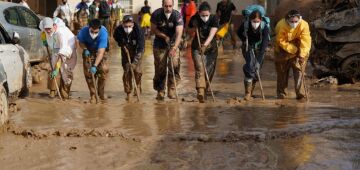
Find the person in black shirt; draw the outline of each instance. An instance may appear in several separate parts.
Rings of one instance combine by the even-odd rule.
[[[242,53],[244,58],[246,62],[243,68],[244,73],[245,77],[244,81],[245,91],[245,95],[244,100],[251,100],[254,88],[258,79],[257,74],[256,76],[256,71],[260,71],[261,66],[264,58],[265,52],[269,42],[269,29],[266,23],[262,19],[261,13],[258,11],[253,11],[249,17],[249,21],[244,22],[238,29],[237,33],[243,44],[242,49]]]
[[[223,0],[217,4],[217,6],[216,13],[219,18],[219,22],[220,28],[224,27],[225,25],[229,23],[230,24],[228,32],[229,33],[231,37],[231,41],[233,46],[233,49],[236,49],[236,38],[233,31],[232,16],[236,11],[236,7],[235,6],[231,1],[232,0]]]
[[[157,100],[163,100],[165,95],[165,81],[167,78],[168,92],[168,97],[171,99],[175,99],[175,82],[177,85],[180,80],[180,56],[177,55],[178,48],[181,41],[181,37],[183,32],[183,20],[180,13],[172,8],[174,4],[173,0],[163,0],[163,7],[158,9],[154,11],[151,17],[151,29],[155,36],[153,46],[155,69],[155,75],[153,81],[153,85],[154,89],[158,92],[157,96]],[[166,62],[171,60],[167,57],[172,57],[171,61],[173,62],[174,68],[174,74],[172,71],[170,62]],[[166,77],[166,69],[168,69],[168,77]],[[176,79],[176,83],[173,79],[174,75]]]
[[[131,68],[133,69],[136,83],[138,88],[141,89],[141,83],[142,71],[141,66],[142,60],[142,56],[144,52],[145,41],[144,36],[138,24],[135,23],[133,18],[130,14],[123,17],[123,23],[116,28],[113,36],[115,40],[121,48],[122,64],[123,70],[124,68],[123,78],[124,90],[127,95],[126,100],[130,101],[131,97],[132,87],[133,87],[132,83],[132,79]],[[129,62],[132,64],[129,64],[128,57],[125,48],[129,51],[131,61]]]
[[[145,36],[150,36],[150,32],[151,22],[150,23],[151,15],[151,8],[148,4],[148,1],[146,0],[144,2],[145,7],[144,5],[139,12],[140,20],[140,25],[144,32]]]
[[[198,13],[191,18],[189,24],[189,35],[195,35],[192,39],[191,47],[192,51],[192,56],[194,64],[195,70],[195,76],[196,88],[198,93],[197,97],[200,103],[204,102],[205,98],[205,88],[207,89],[209,84],[208,83],[211,82],[215,72],[216,62],[218,54],[218,49],[216,41],[214,38],[219,26],[218,20],[216,16],[210,14],[211,9],[209,4],[207,2],[203,2],[199,7]],[[209,77],[209,82],[206,80],[204,67],[203,62],[204,57],[205,66],[207,70]],[[201,55],[202,52],[205,55],[202,57]],[[198,36],[200,39],[200,45],[199,43]],[[196,35],[197,33],[198,31],[199,35]]]

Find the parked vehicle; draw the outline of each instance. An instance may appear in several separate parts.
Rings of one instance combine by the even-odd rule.
[[[334,5],[327,8],[324,15],[312,23],[314,29],[313,33],[314,45],[315,49],[311,59],[312,64],[315,66],[315,70],[319,74],[315,75],[320,78],[325,76],[334,75],[338,78],[342,79],[346,82],[353,82],[360,81],[360,8],[360,0],[353,0],[347,1],[335,1]]]
[[[18,33],[14,32],[11,38],[2,25],[0,23],[0,127],[8,120],[9,114],[9,104],[14,103],[19,96],[26,97],[28,94],[29,89],[32,83],[30,60],[29,56],[24,48],[17,44],[20,42],[20,37]]]
[[[33,64],[33,62],[39,62],[43,61],[46,57],[46,50],[43,46],[41,41],[39,37],[41,32],[39,28],[40,19],[34,12],[27,8],[21,5],[16,3],[4,2],[0,2],[0,22],[8,33],[11,35],[15,32],[19,33],[21,40],[20,45],[27,51],[30,56],[30,60]]]

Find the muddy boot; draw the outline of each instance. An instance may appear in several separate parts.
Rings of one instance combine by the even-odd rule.
[[[171,99],[176,99],[175,90],[174,88],[169,88],[168,93],[168,98]]]
[[[253,100],[252,99],[251,94],[252,84],[251,80],[250,82],[246,81],[244,81],[245,93],[244,100],[249,101]]]
[[[197,95],[197,99],[198,99],[200,103],[204,103],[205,101],[205,89],[203,88],[198,88],[197,90],[198,94]]]
[[[50,99],[51,98],[55,98],[56,94],[55,90],[51,90],[49,94]]]
[[[160,101],[164,100],[165,92],[163,91],[158,91],[156,99]]]
[[[131,93],[127,93],[126,100],[126,101],[130,102],[131,100]]]
[[[94,95],[93,94],[90,98],[90,103],[92,104],[96,104],[96,96]]]
[[[255,98],[254,92],[253,94],[256,84],[256,81],[254,81],[252,82],[251,91],[251,97],[254,98]]]

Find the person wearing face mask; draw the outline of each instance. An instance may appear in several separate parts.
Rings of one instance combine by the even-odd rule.
[[[214,15],[211,15],[211,6],[206,2],[202,2],[199,7],[199,11],[190,19],[188,33],[192,36],[190,40],[192,45],[191,47],[192,51],[192,56],[194,64],[195,70],[195,80],[196,84],[197,96],[199,102],[203,103],[205,100],[205,92],[208,88],[209,82],[211,83],[213,77],[215,72],[217,56],[218,56],[218,49],[216,41],[214,38],[219,26],[218,18]],[[203,57],[204,57],[206,70],[209,76],[209,80],[206,80],[205,71],[203,63]],[[200,39],[200,43],[199,45],[198,36]],[[205,54],[202,57],[201,54]],[[199,33],[199,35],[195,34]]]
[[[53,17],[58,17],[62,19],[67,27],[70,28],[71,23],[72,19],[72,15],[73,15],[71,11],[70,7],[67,1],[68,0],[62,0],[62,3],[58,6],[54,12]]]
[[[256,10],[255,9],[241,25],[237,31],[238,36],[242,42],[242,54],[245,60],[245,63],[243,67],[244,76],[244,83],[245,93],[244,100],[251,100],[253,95],[254,90],[257,82],[258,81],[257,72],[260,72],[261,67],[264,58],[265,52],[269,42],[269,28],[267,24],[266,24],[260,11]]]
[[[136,83],[137,84],[137,88],[141,89],[141,84],[142,68],[141,70],[142,57],[145,47],[145,40],[144,35],[139,25],[135,23],[133,18],[130,14],[123,17],[123,23],[115,29],[114,36],[113,36],[119,47],[121,47],[122,65],[124,71],[123,74],[123,78],[124,90],[127,95],[126,100],[130,101],[131,97],[131,93],[133,89],[131,69],[133,69]],[[131,61],[129,63],[126,50],[128,50],[130,57],[129,55]]]
[[[76,54],[75,35],[71,31],[60,18],[56,18],[52,19],[46,16],[40,23],[39,28],[43,31],[42,36],[42,40],[52,53],[51,58],[51,62],[53,70],[50,72],[48,82],[48,88],[50,91],[49,97],[54,98],[56,94],[56,82],[60,82],[59,90],[61,95],[62,99],[69,99],[70,95],[70,90],[73,79],[73,71],[76,65],[77,58]]]
[[[105,84],[107,77],[109,71],[107,62],[107,58],[105,55],[105,51],[108,45],[108,33],[105,27],[101,25],[101,22],[97,19],[93,19],[95,20],[90,21],[89,25],[80,30],[79,34],[77,36],[78,41],[80,46],[83,50],[83,60],[84,72],[85,78],[89,88],[90,94],[90,103],[96,103],[96,92],[98,92],[98,96],[102,101],[106,100],[105,94],[104,92]],[[92,75],[98,80],[97,85],[97,89],[95,89],[95,82],[93,82]]]
[[[295,82],[296,99],[301,100],[306,99],[307,95],[305,94],[305,90],[303,74],[304,74],[306,68],[306,64],[309,57],[311,46],[311,37],[310,33],[309,24],[305,21],[297,10],[292,10],[287,13],[286,17],[278,22],[275,29],[276,37],[274,53],[275,55],[275,63],[277,74],[277,96],[279,99],[283,99],[287,97],[287,90],[289,74],[290,69],[292,69]]]
[[[76,32],[81,29],[87,25],[88,25],[88,19],[90,12],[89,14],[89,9],[87,4],[86,1],[87,0],[82,0],[75,8],[75,17],[74,28],[76,31]]]
[[[151,29],[155,36],[153,45],[153,49],[155,61],[155,75],[153,81],[153,85],[154,89],[158,92],[157,96],[157,100],[164,100],[165,92],[165,84],[167,84],[168,92],[168,96],[171,100],[177,98],[175,93],[176,89],[175,84],[177,85],[180,80],[180,56],[177,55],[177,51],[180,43],[183,31],[183,20],[180,13],[173,9],[174,4],[173,0],[163,0],[162,3],[163,7],[158,9],[154,11],[151,17]],[[173,64],[174,68],[174,72],[171,70]],[[166,77],[167,70],[168,68],[168,77]],[[171,57],[172,64],[170,63],[170,57]],[[175,82],[173,76],[175,76]]]
[[[96,0],[90,5],[89,10],[90,14],[89,17],[90,22],[91,20],[98,19],[99,15],[99,8],[100,4],[99,0]]]

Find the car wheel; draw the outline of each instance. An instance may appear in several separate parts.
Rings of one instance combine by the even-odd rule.
[[[360,81],[360,54],[356,54],[347,58],[342,62],[341,67],[341,72],[350,77],[355,81]]]
[[[0,87],[0,126],[4,125],[7,122],[9,118],[9,108],[7,95],[5,89],[1,84]]]

